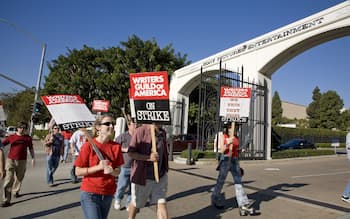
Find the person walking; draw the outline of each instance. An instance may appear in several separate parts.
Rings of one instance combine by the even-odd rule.
[[[118,211],[121,207],[121,201],[122,201],[125,194],[127,191],[127,196],[125,205],[127,210],[131,199],[131,189],[130,174],[132,162],[133,161],[129,156],[127,152],[128,152],[128,150],[132,135],[134,134],[136,126],[136,124],[132,118],[128,122],[128,130],[117,137],[115,141],[123,147],[121,149],[123,154],[124,164],[121,168],[121,171],[118,177],[117,184],[117,190],[115,194],[115,199],[114,208]]]
[[[75,168],[74,164],[77,157],[78,156],[82,146],[86,141],[86,137],[85,133],[82,128],[77,129],[72,135],[70,139],[70,145],[72,156],[72,164],[71,175],[71,179],[72,183],[79,183],[78,178],[75,173]]]
[[[211,201],[213,206],[220,209],[224,208],[224,200],[225,198],[221,191],[229,171],[232,175],[234,180],[234,184],[237,202],[240,209],[240,215],[253,214],[255,210],[250,206],[252,203],[248,198],[243,188],[241,180],[241,169],[239,163],[238,157],[239,147],[239,141],[238,137],[234,133],[234,127],[231,122],[225,122],[224,127],[223,136],[221,136],[217,139],[220,139],[219,148],[221,152],[221,156],[219,165],[218,169],[219,173],[215,187],[211,196]],[[229,132],[233,134],[233,136],[229,136]]]
[[[159,125],[155,125],[155,135],[157,152],[152,152],[152,144],[151,125],[147,124],[144,124],[136,129],[129,146],[128,155],[134,160],[133,163],[131,173],[131,201],[129,205],[129,219],[134,219],[140,208],[144,207],[147,201],[150,200],[150,204],[157,204],[157,217],[160,219],[168,219],[168,212],[166,202],[166,196],[168,184],[168,178],[167,173],[169,168],[168,159],[168,150],[166,142],[166,132]],[[156,182],[154,167],[154,162],[158,163],[159,182]]]
[[[1,140],[0,142],[0,179],[3,179],[5,176],[5,154],[3,150],[3,145]]]
[[[65,163],[67,162],[68,154],[69,156],[70,144],[70,139],[73,133],[71,130],[65,130],[61,132],[61,133],[64,138],[64,153],[62,157],[61,155],[61,163]]]
[[[46,137],[44,141],[44,145],[47,153],[47,167],[46,176],[47,182],[50,187],[54,186],[54,180],[53,176],[55,172],[59,165],[60,157],[62,154],[63,156],[64,148],[64,139],[62,135],[60,134],[58,125],[54,124],[51,129],[49,134]]]
[[[11,198],[11,192],[13,193],[15,198],[20,197],[20,191],[25,174],[26,170],[27,158],[27,150],[28,148],[32,159],[32,166],[35,167],[35,157],[32,139],[26,132],[27,128],[27,123],[23,122],[19,122],[16,128],[17,130],[15,134],[11,135],[6,138],[2,140],[3,147],[10,144],[10,149],[6,160],[5,167],[5,177],[3,185],[3,194],[1,206],[6,207],[10,206]]]
[[[350,179],[341,197],[342,200],[346,202],[350,203]],[[350,159],[350,126],[348,129],[348,132],[346,136],[346,145],[347,157],[349,161]]]
[[[83,176],[81,186],[80,201],[84,216],[85,219],[103,219],[107,218],[113,199],[116,189],[116,176],[118,176],[120,172],[120,166],[124,163],[121,151],[121,146],[117,143],[111,140],[114,133],[114,129],[113,118],[108,115],[103,115],[96,119],[93,128],[94,138],[90,140],[88,135],[87,137],[89,141],[82,146],[79,154],[74,164],[75,166],[75,174],[78,176]],[[101,161],[93,147],[99,148],[98,149],[103,157]]]

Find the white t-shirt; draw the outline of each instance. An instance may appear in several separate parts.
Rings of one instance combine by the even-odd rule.
[[[74,132],[70,139],[70,143],[74,145],[75,149],[75,151],[74,155],[79,155],[80,150],[82,146],[86,141],[86,137],[84,132],[80,130],[78,130]]]

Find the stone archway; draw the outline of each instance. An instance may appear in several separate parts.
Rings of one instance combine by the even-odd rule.
[[[305,51],[323,43],[336,39],[350,35],[350,0],[344,2],[295,22],[248,41],[218,53],[185,67],[175,71],[172,77],[170,85],[170,105],[172,113],[173,123],[173,127],[172,134],[187,133],[187,119],[189,103],[189,95],[192,91],[200,82],[199,77],[201,69],[205,69],[205,71],[218,71],[218,62],[222,61],[228,68],[235,69],[244,66],[244,76],[243,80],[252,81],[258,84],[266,84],[267,88],[266,114],[267,116],[267,137],[264,141],[266,146],[266,154],[271,154],[271,118],[272,84],[271,77],[274,72],[290,60]],[[181,102],[183,108],[180,110],[172,103]],[[269,155],[266,159],[270,159]]]

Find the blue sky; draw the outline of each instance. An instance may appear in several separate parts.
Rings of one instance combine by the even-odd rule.
[[[188,54],[188,59],[194,62],[284,26],[342,2],[344,0],[324,0],[320,1],[302,0],[264,0],[239,1],[227,0],[203,1],[179,0],[175,1],[153,0],[143,1],[101,0],[97,1],[85,0],[59,0],[55,1],[39,0],[0,0],[0,73],[12,78],[31,87],[36,85],[41,55],[42,43],[46,43],[47,47],[43,75],[49,74],[46,64],[61,55],[67,54],[68,49],[80,49],[85,45],[98,49],[119,46],[121,41],[127,41],[129,36],[135,34],[143,40],[155,39],[161,47],[171,44],[177,53]],[[325,43],[303,53],[293,59],[276,71],[272,77],[273,83],[273,92],[277,90],[282,100],[307,106],[312,100],[312,91],[317,85],[323,93],[329,90],[335,90],[343,100],[346,108],[350,108],[350,64],[349,60],[350,36]],[[0,92],[7,92],[23,89],[17,85],[0,77]],[[16,28],[4,20],[16,25]]]

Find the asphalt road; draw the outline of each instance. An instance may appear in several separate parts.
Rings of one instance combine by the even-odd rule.
[[[243,179],[244,187],[250,199],[256,200],[253,206],[260,211],[259,215],[247,217],[273,219],[282,218],[289,219],[308,218],[323,219],[350,218],[350,204],[341,201],[340,197],[350,177],[350,164],[345,155],[336,155],[312,158],[263,161],[242,161],[241,165],[245,170],[245,175]],[[72,163],[60,164],[55,176],[56,187],[48,187],[45,181],[45,155],[39,142],[36,142],[37,165],[34,169],[28,164],[27,172],[24,180],[20,198],[12,199],[12,206],[5,208],[0,208],[0,218],[4,219],[11,218],[83,218],[79,200],[80,184],[72,184],[69,180],[69,173]],[[168,201],[169,217],[176,219],[197,219],[201,218],[216,219],[236,218],[240,217],[235,199],[232,177],[229,175],[223,189],[226,196],[226,207],[222,210],[217,210],[210,205],[211,190],[216,181],[217,173],[214,165],[189,165],[170,162]],[[146,207],[141,210],[137,217],[143,219],[156,218],[155,207]],[[127,210],[115,210],[111,207],[109,218],[127,218]]]

